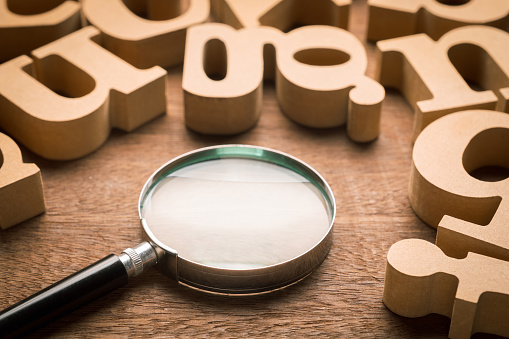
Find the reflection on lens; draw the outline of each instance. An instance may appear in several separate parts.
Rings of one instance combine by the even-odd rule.
[[[275,265],[292,259],[312,248],[321,241],[332,223],[329,209],[321,191],[312,183],[302,176],[284,167],[260,160],[233,158],[225,158],[196,163],[166,174],[159,178],[142,200],[141,215],[146,221],[155,237],[162,243],[176,250],[180,257],[200,264],[218,268],[233,269],[251,269]]]

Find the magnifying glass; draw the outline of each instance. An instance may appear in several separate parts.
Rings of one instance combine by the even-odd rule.
[[[0,337],[21,335],[127,283],[128,279],[138,275],[151,266],[156,266],[162,273],[175,279],[180,283],[203,291],[231,295],[246,295],[268,292],[288,286],[304,278],[320,265],[329,251],[332,239],[332,230],[336,209],[333,193],[324,179],[307,164],[287,154],[266,148],[241,145],[228,145],[199,149],[173,159],[154,172],[144,186],[139,199],[138,209],[145,241],[136,247],[127,249],[118,256],[113,254],[10,307],[0,313]]]

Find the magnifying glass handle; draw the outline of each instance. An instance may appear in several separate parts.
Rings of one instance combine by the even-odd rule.
[[[151,250],[155,257],[155,252],[150,244],[144,242],[134,249],[128,249],[119,256],[111,254],[82,270],[73,274],[6,309],[0,313],[0,338],[18,337],[35,329],[98,298],[127,283],[130,276],[134,276],[140,273],[143,269],[156,263],[156,257],[144,262],[142,258],[146,257],[138,248]]]

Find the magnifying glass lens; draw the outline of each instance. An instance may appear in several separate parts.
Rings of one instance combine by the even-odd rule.
[[[318,243],[330,227],[331,217],[327,203],[319,189],[307,179],[298,173],[273,163],[251,159],[224,158],[197,163],[163,174],[147,193],[142,202],[141,213],[153,234],[161,243],[166,244],[175,250],[181,258],[212,267],[228,269],[250,269],[270,266],[293,259]]]

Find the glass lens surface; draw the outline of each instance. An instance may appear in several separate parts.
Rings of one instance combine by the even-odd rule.
[[[275,265],[292,259],[304,253],[318,244],[327,233],[331,222],[331,215],[327,203],[319,189],[303,176],[282,166],[260,160],[235,158],[226,158],[206,161],[190,165],[168,173],[159,178],[147,192],[141,203],[141,214],[153,234],[160,242],[177,251],[179,257],[199,264],[217,268],[232,269],[251,269]]]

